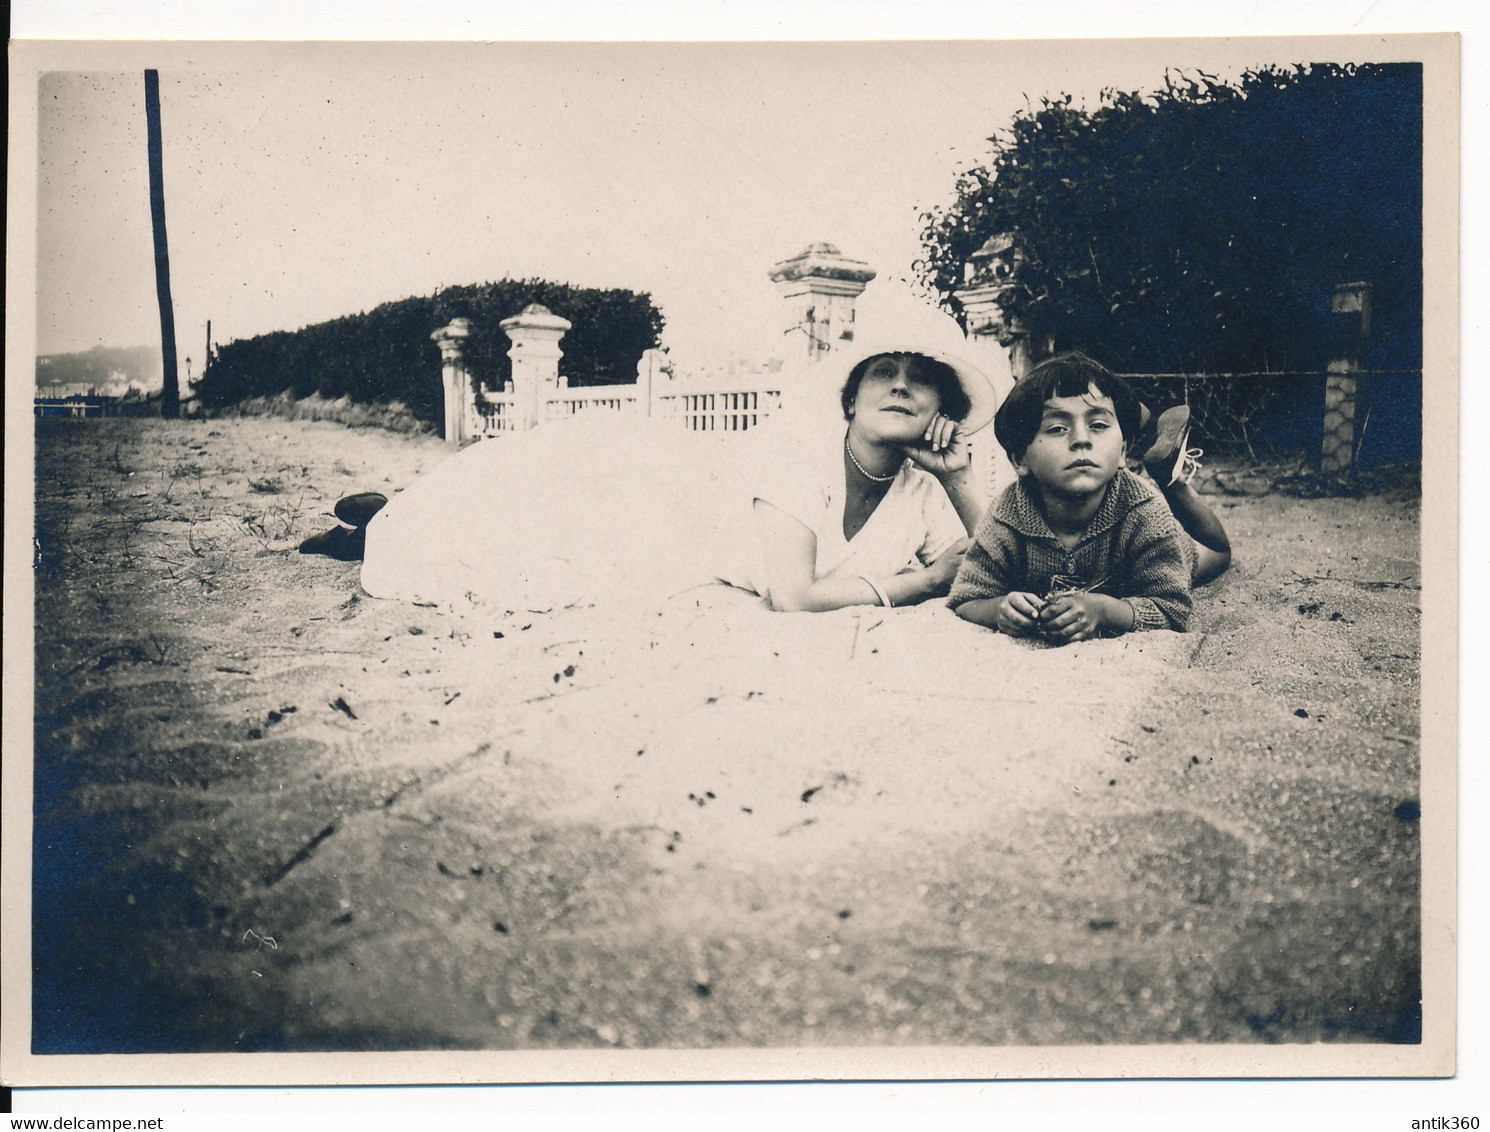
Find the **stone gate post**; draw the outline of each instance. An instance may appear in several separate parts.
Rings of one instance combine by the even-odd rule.
[[[1048,340],[1036,342],[1022,321],[1004,315],[1000,300],[1014,287],[1013,277],[1023,255],[1014,236],[1008,233],[999,233],[991,237],[970,257],[964,269],[967,287],[953,293],[964,309],[968,336],[975,339],[993,339],[1008,352],[1012,374],[1017,382],[1037,363],[1051,352],[1052,345]]]
[[[660,380],[665,380],[670,374],[671,367],[666,354],[663,350],[654,348],[644,351],[637,364],[637,402],[639,415],[650,417],[654,415],[656,399],[659,391],[657,387]]]
[[[564,352],[558,344],[572,323],[534,302],[518,314],[501,321],[499,325],[512,342],[508,352],[512,370],[512,392],[516,400],[514,408],[517,429],[532,429],[541,421],[544,405],[560,389],[559,364]]]
[[[464,360],[463,345],[470,332],[469,319],[455,318],[446,326],[432,333],[431,338],[440,348],[442,360],[442,378],[444,390],[444,434],[448,446],[459,448],[471,438],[476,410],[474,392]]]
[[[877,273],[864,262],[845,257],[832,243],[813,243],[796,256],[774,264],[768,275],[789,304],[788,336],[800,330],[800,336],[789,351],[814,363],[840,342],[853,339],[854,301]]]

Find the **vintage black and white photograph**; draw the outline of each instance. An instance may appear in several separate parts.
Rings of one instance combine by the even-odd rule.
[[[28,44],[12,50],[12,125],[33,147],[9,174],[27,199],[35,284],[10,274],[7,445],[31,444],[29,559],[14,577],[8,529],[6,622],[31,614],[32,668],[7,664],[7,795],[29,823],[29,869],[8,858],[6,968],[8,1078],[63,1082],[98,1055],[148,1054],[151,1079],[357,1080],[360,1053],[384,1080],[489,1080],[1057,1076],[1440,1076],[1453,1072],[1455,479],[1456,323],[1457,40],[1438,35],[1315,39],[461,44]],[[196,1055],[296,1055],[248,1069]],[[14,402],[34,369],[32,414]]]

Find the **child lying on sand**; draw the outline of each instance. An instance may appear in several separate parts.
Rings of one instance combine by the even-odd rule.
[[[1039,634],[1059,644],[1144,629],[1185,629],[1191,613],[1191,587],[1216,577],[1229,565],[1229,544],[1219,523],[1186,483],[1187,410],[1161,416],[1158,437],[1143,457],[1151,476],[1164,485],[1163,493],[1124,467],[1130,438],[1138,435],[1142,409],[1129,384],[1086,356],[1072,352],[1047,359],[1017,383],[995,416],[995,433],[1020,475],[984,515],[950,593],[950,604],[964,619],[1017,636]]]

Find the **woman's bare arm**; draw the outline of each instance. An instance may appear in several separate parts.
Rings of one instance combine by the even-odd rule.
[[[950,552],[931,567],[873,580],[876,586],[859,577],[816,578],[816,537],[806,525],[765,500],[757,499],[754,504],[757,537],[760,541],[767,578],[768,596],[773,608],[780,611],[827,611],[857,605],[880,605],[877,585],[894,605],[910,605],[924,600],[949,584],[962,555]]]
[[[935,476],[942,485],[969,536],[974,533],[986,507],[983,494],[972,471],[970,446],[959,425],[947,417],[938,416],[927,431],[925,445],[908,448],[905,454],[919,467]]]
[[[940,481],[969,536],[973,535],[985,509],[983,497],[970,468],[940,477]]]

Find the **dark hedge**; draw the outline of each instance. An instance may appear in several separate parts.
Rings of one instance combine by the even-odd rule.
[[[458,316],[471,320],[471,333],[466,344],[467,365],[474,378],[490,388],[500,388],[510,375],[509,341],[498,324],[535,302],[574,323],[562,341],[561,373],[575,386],[634,382],[642,352],[658,345],[665,320],[648,294],[616,289],[579,288],[547,280],[508,280],[447,288],[427,297],[413,297],[383,304],[370,311],[308,326],[229,342],[215,350],[195,393],[207,409],[221,408],[254,397],[271,397],[288,391],[301,398],[316,392],[328,399],[344,397],[362,404],[401,402],[417,417],[439,428],[443,419],[440,352],[429,335]]]
[[[1322,369],[1334,330],[1328,307],[1333,285],[1362,279],[1375,285],[1368,369],[1407,369],[1421,367],[1422,66],[1409,64],[1271,66],[1247,72],[1234,84],[1202,74],[1169,73],[1165,89],[1149,94],[1105,91],[1095,109],[1084,109],[1066,95],[1043,99],[1020,112],[991,141],[988,160],[960,176],[955,203],[924,214],[922,277],[955,313],[965,264],[990,236],[1010,232],[1021,254],[1002,307],[1039,336],[1051,335],[1059,349],[1077,345],[1118,371],[1246,372]]]

